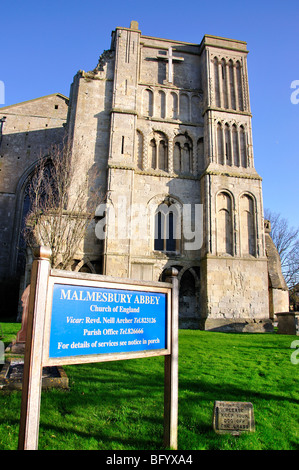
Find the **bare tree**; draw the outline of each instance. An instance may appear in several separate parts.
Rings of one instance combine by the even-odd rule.
[[[94,171],[91,177],[91,172],[83,169],[80,172],[80,182],[76,183],[74,167],[72,160],[71,144],[67,141],[60,145],[53,146],[47,157],[40,158],[29,187],[29,195],[31,208],[26,218],[24,238],[27,244],[32,248],[37,245],[49,246],[52,251],[51,265],[55,268],[69,269],[77,252],[81,250],[88,229],[94,217],[95,209],[102,199],[100,192],[95,188],[98,175]]]
[[[267,208],[265,211],[265,218],[271,222],[271,237],[279,253],[281,261],[282,272],[289,288],[291,290],[298,284],[299,280],[299,228],[290,227],[288,221],[279,214],[272,212]]]

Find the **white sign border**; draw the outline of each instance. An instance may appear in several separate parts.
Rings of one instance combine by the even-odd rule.
[[[142,281],[138,281],[138,284],[132,283],[132,280],[127,280],[127,282],[111,281],[111,279],[96,280],[91,278],[91,274],[87,280],[85,274],[83,279],[83,277],[76,275],[65,277],[65,271],[63,277],[55,275],[54,269],[50,274],[48,283],[46,312],[45,323],[45,332],[43,350],[43,366],[52,366],[91,363],[121,360],[160,356],[171,355],[171,287],[162,287],[154,285],[145,284],[141,284]],[[64,285],[69,285],[81,287],[120,289],[129,290],[133,292],[144,292],[161,293],[166,294],[167,301],[166,324],[166,348],[160,349],[146,350],[126,352],[89,354],[72,356],[66,356],[57,358],[49,357],[49,351],[51,327],[53,289],[55,284]]]

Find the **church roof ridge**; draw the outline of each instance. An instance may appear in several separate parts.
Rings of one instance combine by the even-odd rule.
[[[54,96],[58,96],[65,100],[69,101],[69,98],[64,95],[60,93],[54,93],[50,94],[35,98],[23,101],[9,105],[1,107],[0,110],[4,110],[8,108],[12,108],[12,107],[20,105],[25,104],[36,101],[42,99]]]
[[[231,49],[236,50],[240,50],[243,52],[248,52],[246,49],[247,45],[246,41],[214,35],[209,34],[205,34],[202,39],[199,43],[190,42],[164,38],[156,37],[157,36],[142,35],[137,22],[131,22],[131,26],[130,28],[117,26],[114,30],[123,30],[134,31],[140,33],[140,37],[143,39],[152,40],[157,40],[166,42],[170,43],[186,45],[202,48],[205,44],[211,46],[220,47],[221,49],[221,44],[216,43],[222,41],[233,43],[235,44],[235,47],[232,45]],[[215,44],[211,44],[207,43],[208,40],[215,41]]]
[[[232,38],[229,38],[221,36],[206,34],[205,34],[203,38],[203,40],[206,36],[208,38],[219,39],[227,41],[235,42],[245,44],[247,45],[247,42],[245,41]]]
[[[144,35],[141,35],[141,38],[148,39],[155,39],[161,41],[170,42],[178,44],[184,44],[194,46],[199,46],[199,43],[193,43],[185,41],[176,40],[164,38],[157,37]]]
[[[207,34],[205,34],[200,44],[200,48],[201,50],[206,46],[219,48],[217,49],[229,49],[235,51],[241,52],[246,54],[250,51],[247,50],[247,42],[242,40],[235,39],[218,36]]]

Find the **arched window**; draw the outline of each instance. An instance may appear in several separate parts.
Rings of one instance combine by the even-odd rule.
[[[224,164],[224,160],[223,141],[223,134],[221,122],[220,124],[218,121],[217,126],[217,155],[218,159],[217,159],[219,164]]]
[[[181,147],[179,142],[175,142],[174,144],[173,157],[173,169],[176,174],[180,173],[181,169]]]
[[[176,173],[192,173],[193,169],[193,149],[192,140],[186,132],[185,134],[180,134],[176,136],[174,140],[173,155],[173,168]]]
[[[145,91],[144,89],[143,100],[143,114],[146,116],[152,117],[153,115],[153,93],[151,90],[147,89]]]
[[[240,202],[240,241],[241,255],[244,256],[253,255],[251,256],[256,256],[256,239],[254,217],[254,202],[251,196],[245,194],[241,197]]]
[[[199,122],[201,117],[201,113],[200,100],[199,96],[195,95],[193,95],[191,99],[191,118],[192,122]]]
[[[159,91],[159,109],[158,116],[162,118],[165,118],[166,114],[166,102],[165,95],[164,91]]]
[[[227,192],[222,192],[217,195],[217,254],[228,254],[233,255],[233,235],[232,212],[232,202],[231,197]]]
[[[179,251],[179,243],[181,232],[180,228],[181,222],[180,212],[175,204],[171,204],[167,201],[158,206],[155,215],[155,223],[154,246],[154,251],[170,252],[174,252]]]
[[[182,152],[182,172],[185,173],[191,173],[192,171],[192,154],[190,144],[187,142],[186,142],[183,147]]]
[[[247,168],[247,158],[246,139],[246,135],[244,127],[241,124],[240,129],[240,149],[241,165],[242,167]]]
[[[226,163],[227,165],[231,165],[232,164],[231,157],[231,144],[230,133],[230,129],[228,124],[225,124],[225,128],[224,132],[225,138],[225,147]]]
[[[214,57],[214,85],[215,99],[215,103],[216,107],[220,107],[221,106],[220,99],[219,77],[218,61],[217,57]]]
[[[24,233],[25,225],[26,218],[31,209],[31,203],[29,193],[29,188],[32,180],[28,180],[26,185],[24,189],[24,194],[22,212],[21,216],[20,227],[17,252],[17,256],[16,271],[18,275],[23,274],[25,270],[26,256],[26,242],[24,237]]]
[[[162,170],[167,171],[168,167],[168,142],[167,137],[164,133],[157,131],[153,132],[153,137],[150,141],[149,146],[149,164],[152,169],[158,169]]]
[[[158,165],[159,169],[167,171],[167,149],[167,145],[165,140],[159,140],[159,152]]]
[[[176,93],[172,92],[171,95],[171,106],[170,115],[172,119],[178,119],[178,97]]]
[[[35,235],[31,225],[26,227],[26,219],[28,215],[32,210],[35,203],[37,203],[41,214],[50,190],[52,199],[52,203],[56,203],[58,195],[55,183],[51,177],[53,170],[53,166],[50,159],[44,159],[36,166],[31,168],[31,172],[28,171],[24,180],[17,191],[18,195],[18,210],[16,216],[12,245],[14,249],[12,260],[12,269],[19,275],[24,274],[26,262],[26,252],[28,239],[33,241]]]
[[[239,161],[239,152],[238,135],[237,126],[234,124],[233,123],[232,130],[232,136],[233,154],[233,163],[235,166],[239,166],[240,165]]]
[[[229,62],[229,86],[230,90],[231,108],[235,110],[236,110],[236,98],[235,94],[234,75],[234,67],[233,62],[231,59]]]
[[[222,84],[223,103],[223,107],[226,108],[228,108],[228,103],[227,84],[227,78],[226,67],[226,63],[224,59],[223,58],[221,62]]]
[[[236,64],[236,68],[237,86],[237,94],[238,98],[239,110],[243,111],[243,98],[242,79],[242,72],[241,65],[239,61],[237,61]]]
[[[181,94],[180,95],[180,120],[183,121],[189,121],[189,98],[187,94],[183,93]]]
[[[156,169],[157,165],[157,148],[155,139],[153,137],[150,142],[149,155],[150,167],[154,169]]]
[[[137,135],[135,152],[135,156],[137,167],[142,170],[143,168],[143,137],[142,133],[138,130],[137,131]]]

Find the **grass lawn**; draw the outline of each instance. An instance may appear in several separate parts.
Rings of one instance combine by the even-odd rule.
[[[299,450],[299,402],[298,379],[299,365],[292,364],[290,344],[299,337],[273,334],[230,334],[185,330],[180,330],[179,341],[179,411],[178,450],[210,450],[214,449],[233,450]],[[111,450],[163,450],[163,399],[164,357],[144,359],[63,367],[69,377],[70,391],[51,390],[42,392],[39,443],[39,449],[66,450],[80,449]],[[250,434],[244,434],[238,437],[215,434],[212,428],[213,405],[215,400],[252,402],[254,408],[256,431]],[[17,449],[21,392],[0,392],[0,450]],[[20,328],[20,324],[1,323],[5,343],[10,342]]]

